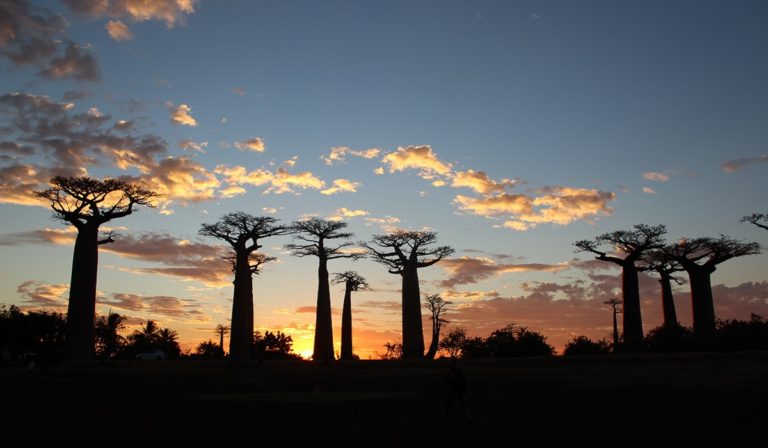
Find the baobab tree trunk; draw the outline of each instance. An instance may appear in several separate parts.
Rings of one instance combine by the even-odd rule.
[[[402,323],[402,357],[405,359],[419,359],[423,358],[424,352],[424,347],[422,323],[420,300],[420,293],[417,266],[406,266],[402,271],[402,312],[403,316]]]
[[[430,344],[427,352],[424,357],[427,359],[434,359],[438,349],[440,330],[440,324],[437,320],[433,318],[432,327],[432,336]]]
[[[98,256],[98,225],[85,225],[79,227],[74,249],[66,326],[66,333],[65,356],[69,361],[80,362],[92,361],[95,357],[94,334],[95,305],[97,282]]]
[[[235,362],[242,362],[251,359],[251,349],[253,334],[253,314],[252,275],[246,251],[237,251],[236,256],[233,300],[230,337],[230,361]]]
[[[341,353],[340,358],[344,360],[349,360],[353,359],[352,338],[352,325],[351,302],[351,297],[352,289],[350,285],[347,285],[345,291],[342,316],[341,341]]]
[[[327,266],[327,260],[320,258],[318,273],[318,286],[315,333],[313,359],[325,361],[334,359],[333,344],[332,319],[331,314],[330,291]]]
[[[679,324],[676,316],[676,309],[673,296],[671,284],[671,276],[668,274],[660,273],[661,277],[660,282],[661,286],[664,326],[674,326]]]
[[[640,304],[638,274],[632,259],[623,265],[622,276],[623,306],[623,314],[624,350],[628,352],[642,352],[644,348],[642,322]]]
[[[697,347],[702,350],[710,350],[714,348],[715,336],[715,317],[710,277],[711,272],[708,267],[699,266],[693,267],[689,266],[687,270],[691,286],[692,305],[693,313],[693,325],[694,337]]]

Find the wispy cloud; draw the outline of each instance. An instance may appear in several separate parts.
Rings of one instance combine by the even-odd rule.
[[[734,173],[742,170],[754,165],[760,165],[758,164],[768,163],[768,154],[764,154],[755,157],[747,158],[734,159],[724,162],[722,165],[722,170],[726,173]]]
[[[66,306],[66,299],[65,294],[69,289],[69,285],[65,284],[47,284],[30,280],[22,283],[17,287],[17,292],[21,297],[23,302],[50,308],[62,307]]]
[[[552,264],[530,263],[517,264],[499,263],[492,259],[483,257],[466,257],[447,259],[440,261],[439,266],[447,271],[448,278],[440,282],[440,286],[452,288],[458,285],[474,284],[486,279],[506,273],[539,271],[540,272],[556,272],[568,268],[568,264]]]
[[[372,159],[378,157],[381,151],[379,148],[373,148],[365,150],[356,150],[346,147],[332,147],[328,155],[324,155],[320,157],[327,165],[332,165],[335,163],[345,163],[347,155],[350,155],[367,159]]]
[[[650,181],[662,182],[666,182],[670,179],[669,175],[664,173],[658,172],[646,172],[642,173],[643,178]]]
[[[167,102],[166,105],[170,114],[170,118],[172,123],[178,125],[194,127],[198,126],[197,125],[197,120],[191,116],[191,108],[186,104],[180,104],[176,106],[171,102]]]
[[[348,179],[335,179],[331,187],[320,191],[324,195],[332,195],[341,192],[356,192],[358,187],[360,186],[360,183],[347,180]]]
[[[134,39],[134,35],[129,27],[119,20],[109,20],[105,26],[106,29],[111,38],[118,41],[126,41]]]
[[[359,209],[357,210],[352,210],[345,207],[342,207],[337,209],[329,215],[328,219],[333,220],[341,220],[345,219],[365,216],[369,215],[369,211]]]
[[[409,169],[415,169],[419,170],[419,175],[426,179],[432,179],[437,175],[448,176],[451,172],[452,164],[441,161],[433,151],[430,145],[422,145],[420,146],[414,146],[400,147],[394,152],[389,153],[382,157],[381,161],[390,173],[400,172]]]
[[[194,9],[199,0],[90,0],[62,0],[72,11],[82,16],[94,19],[105,18],[120,18],[134,22],[140,22],[154,20],[163,21],[169,29],[179,24],[183,24],[187,16],[194,13]]]
[[[234,146],[241,151],[249,151],[256,152],[260,153],[265,151],[265,146],[264,142],[261,138],[257,137],[253,137],[246,140],[242,141],[235,142]]]

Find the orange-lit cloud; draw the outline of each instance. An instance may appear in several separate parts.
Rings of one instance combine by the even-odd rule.
[[[358,187],[360,186],[360,183],[347,180],[348,179],[335,179],[332,186],[326,189],[319,191],[324,195],[332,195],[341,192],[356,192]]]
[[[65,284],[47,284],[31,280],[21,283],[17,288],[17,292],[22,298],[23,302],[46,307],[47,308],[54,308],[66,306],[67,300],[65,294],[69,289],[69,285]]]
[[[144,313],[150,316],[159,315],[174,318],[175,320],[188,321],[206,322],[211,319],[199,306],[196,302],[171,296],[144,296],[135,294],[121,293],[114,293],[107,296],[102,296],[97,298],[97,303],[103,305],[118,309]]]
[[[265,145],[262,139],[258,137],[253,137],[241,142],[235,142],[234,146],[238,149],[242,151],[246,151],[258,152],[260,153],[265,151]]]
[[[183,204],[195,203],[213,199],[220,184],[219,180],[203,166],[186,157],[166,157],[150,169],[148,173],[138,178],[127,176],[122,177],[127,180],[142,182],[152,190],[161,195],[159,201],[161,205],[166,204],[171,201]]]
[[[48,228],[7,234],[0,234],[0,246],[11,246],[31,244],[44,244],[67,245],[73,245],[77,234],[77,230],[74,226],[69,226],[61,229]]]
[[[332,165],[335,163],[345,163],[347,155],[350,155],[367,159],[377,158],[380,153],[380,149],[374,148],[359,151],[346,147],[332,147],[328,155],[319,157],[328,165]]]
[[[475,171],[471,169],[463,172],[456,172],[452,180],[451,186],[457,188],[465,187],[473,189],[476,192],[482,194],[499,193],[504,192],[506,188],[512,187],[516,184],[514,180],[504,179],[498,182],[492,179],[483,171]],[[432,183],[435,186],[444,186],[444,181],[438,180]],[[435,185],[437,181],[439,184]]]
[[[750,166],[766,163],[768,163],[768,154],[764,154],[754,157],[748,158],[744,158],[734,159],[727,161],[722,164],[722,170],[726,173],[734,173],[742,170]]]
[[[321,190],[325,187],[325,182],[320,179],[309,171],[297,173],[292,173],[283,167],[278,167],[275,172],[262,169],[258,169],[248,172],[244,167],[240,166],[229,167],[224,165],[220,165],[215,168],[214,173],[224,176],[224,181],[238,194],[242,192],[240,185],[252,185],[256,186],[269,185],[263,194],[273,193],[277,194],[290,193],[298,194],[298,190],[308,189]]]
[[[111,38],[118,41],[126,41],[131,40],[135,37],[129,27],[119,20],[109,20],[105,26],[106,29]]]
[[[644,187],[643,186],[642,191],[647,194],[654,195],[656,194],[656,191],[652,188],[648,187]]]
[[[154,20],[163,21],[169,29],[179,24],[184,23],[186,16],[194,13],[194,8],[199,0],[80,0],[62,0],[71,10],[81,15],[92,18],[121,18],[135,22]]]
[[[196,142],[190,139],[185,139],[178,142],[178,147],[185,150],[189,151],[193,151],[205,154],[208,152],[204,149],[210,144],[207,142]]]
[[[404,171],[408,169],[415,169],[419,170],[419,175],[424,178],[431,179],[436,175],[448,176],[451,173],[452,165],[439,160],[430,145],[414,146],[400,147],[394,152],[388,153],[380,160],[387,168],[390,173]]]
[[[381,218],[377,217],[373,217],[365,218],[367,225],[378,224],[383,232],[390,232],[398,230],[400,228],[396,225],[402,221],[399,218],[387,215],[387,216]]]
[[[669,175],[663,173],[657,172],[643,172],[642,175],[644,179],[651,181],[663,182],[667,182],[669,179]]]
[[[191,108],[186,104],[180,104],[176,106],[171,102],[167,102],[166,105],[170,114],[171,123],[173,124],[185,126],[196,127],[197,123],[196,119],[191,116]]]
[[[359,209],[357,210],[352,210],[345,207],[342,207],[337,209],[329,215],[328,219],[333,220],[341,220],[350,218],[366,216],[370,214],[368,211]]]

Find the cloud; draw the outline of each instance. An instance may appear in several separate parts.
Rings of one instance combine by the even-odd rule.
[[[246,91],[244,89],[235,87],[237,88],[235,88],[231,89],[231,92],[239,96],[244,96],[246,95]]]
[[[380,149],[374,148],[359,151],[346,147],[332,147],[328,155],[319,157],[328,165],[332,165],[335,163],[346,163],[346,155],[350,155],[367,159],[377,158],[380,153]]]
[[[649,187],[644,187],[643,186],[642,191],[647,194],[654,195],[656,194],[656,191],[653,189]]]
[[[42,77],[50,79],[54,79],[69,78],[77,80],[97,81],[101,78],[101,74],[99,66],[94,56],[90,53],[84,50],[74,42],[69,42],[64,52],[64,54],[51,59],[46,67],[38,73]]]
[[[375,217],[365,218],[367,225],[375,224],[379,225],[382,231],[386,232],[390,232],[398,230],[400,228],[396,225],[402,221],[399,218],[387,215],[387,216],[380,218]]]
[[[97,298],[97,303],[114,308],[137,312],[143,312],[149,315],[161,315],[179,319],[197,321],[208,321],[210,319],[199,307],[195,302],[171,296],[144,296],[135,294],[121,293],[115,293]]]
[[[69,285],[65,284],[46,284],[39,282],[30,280],[22,283],[17,287],[17,292],[21,297],[23,302],[43,306],[49,308],[64,307],[66,300],[64,295],[69,289]]]
[[[191,109],[188,105],[184,104],[180,104],[177,108],[172,102],[167,102],[166,105],[170,114],[171,121],[173,124],[193,127],[197,127],[197,120],[190,115]]]
[[[407,169],[417,169],[421,177],[427,179],[433,179],[435,175],[447,176],[451,174],[452,165],[439,160],[429,144],[420,146],[414,146],[400,147],[394,152],[388,153],[380,160],[388,169],[390,173],[404,171]]]
[[[456,172],[452,180],[451,187],[458,188],[464,187],[473,189],[476,192],[481,194],[500,193],[506,189],[514,186],[516,181],[508,179],[503,179],[499,183],[492,179],[483,171],[475,171],[471,169],[463,172]],[[446,183],[440,179],[432,183],[435,186],[442,186]]]
[[[461,210],[477,215],[492,218],[492,217],[509,216],[503,225],[508,228],[523,231],[542,223],[565,225],[580,219],[588,219],[603,215],[609,215],[613,212],[608,204],[615,199],[615,193],[591,189],[577,188],[561,186],[545,187],[537,191],[538,196],[532,196],[520,194],[502,193],[480,197],[472,197],[461,195],[457,195],[454,200]]]
[[[258,169],[248,172],[244,167],[240,166],[229,167],[220,165],[215,168],[214,172],[223,176],[232,191],[242,195],[245,191],[240,185],[252,185],[257,186],[270,185],[262,194],[274,193],[276,194],[291,193],[298,194],[298,190],[309,189],[320,190],[325,187],[325,182],[320,179],[310,172],[292,173],[283,167],[279,167],[275,172],[263,169]]]
[[[669,179],[669,175],[663,173],[657,172],[643,172],[642,175],[644,179],[651,181],[663,182],[667,182]]]
[[[163,21],[169,29],[179,24],[183,24],[187,16],[193,13],[198,0],[67,0],[62,0],[72,11],[86,17],[94,19],[103,18],[120,18],[135,22],[155,20]]]
[[[148,169],[147,173],[139,177],[131,176],[123,176],[119,179],[134,182],[139,182],[161,195],[159,203],[166,206],[173,202],[178,202],[184,205],[201,202],[214,199],[221,184],[214,174],[210,172],[203,166],[186,157],[166,157]]]
[[[185,139],[178,142],[178,147],[185,150],[198,152],[203,153],[207,153],[205,149],[209,143],[207,142],[196,142],[190,139]]]
[[[241,142],[235,142],[234,146],[238,149],[242,151],[246,150],[260,153],[265,151],[265,145],[262,139],[257,137],[253,137]]]
[[[5,234],[0,234],[0,246],[15,246],[31,244],[73,245],[77,234],[77,229],[72,226],[61,229],[47,228],[28,231]]]
[[[329,188],[319,191],[324,195],[332,195],[341,192],[356,192],[358,187],[360,186],[360,183],[347,180],[348,179],[337,179],[333,181],[333,186]]]
[[[341,220],[349,218],[360,217],[369,215],[369,212],[361,209],[355,210],[351,210],[345,207],[342,207],[337,209],[329,215],[328,219],[333,220]]]
[[[109,20],[105,26],[106,29],[111,38],[118,41],[126,41],[134,39],[134,35],[128,26],[125,25],[122,21],[118,20]]]
[[[763,154],[756,157],[735,159],[727,161],[722,164],[722,170],[726,173],[734,173],[745,169],[750,166],[759,164],[768,163],[768,154]]]
[[[568,264],[544,264],[538,263],[516,264],[506,264],[498,263],[490,258],[480,257],[469,257],[465,256],[460,258],[444,259],[438,265],[447,271],[448,278],[440,282],[440,286],[451,288],[459,285],[474,284],[491,277],[497,276],[505,273],[538,271],[539,272],[556,272],[568,268]]]
[[[293,310],[293,313],[301,314],[306,313],[315,313],[316,311],[316,307],[314,306],[301,306]]]

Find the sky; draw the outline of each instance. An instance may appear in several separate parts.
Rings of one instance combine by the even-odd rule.
[[[768,210],[768,5],[762,1],[652,1],[648,2],[568,1],[408,1],[0,0],[0,304],[66,311],[75,230],[53,219],[49,206],[31,196],[54,175],[120,177],[140,182],[163,195],[156,205],[109,224],[118,241],[100,248],[97,313],[113,311],[129,316],[129,330],[148,318],[179,332],[184,348],[215,337],[214,327],[230,320],[232,276],[219,241],[198,236],[199,227],[235,210],[275,218],[286,224],[311,216],[346,220],[356,242],[399,229],[436,231],[439,244],[456,248],[454,256],[420,272],[421,290],[451,301],[447,328],[465,327],[471,335],[484,335],[513,323],[543,333],[558,350],[574,336],[610,337],[612,311],[602,302],[620,295],[620,270],[574,250],[573,242],[642,223],[668,226],[668,240],[723,234],[768,245],[768,232],[740,221],[743,216]],[[265,238],[263,252],[278,258],[254,279],[254,321],[258,331],[282,331],[292,336],[296,353],[311,355],[316,287],[316,259],[292,257],[283,247],[291,237]],[[354,350],[363,360],[384,353],[383,344],[400,337],[400,279],[370,260],[334,260],[330,272],[359,271],[372,287],[353,295]],[[768,317],[768,254],[722,263],[712,277],[717,317],[747,319],[754,312]],[[651,276],[640,276],[644,331],[662,322],[659,283]],[[332,286],[334,343],[339,350],[343,288]],[[691,325],[689,287],[685,284],[674,288],[681,323]]]

